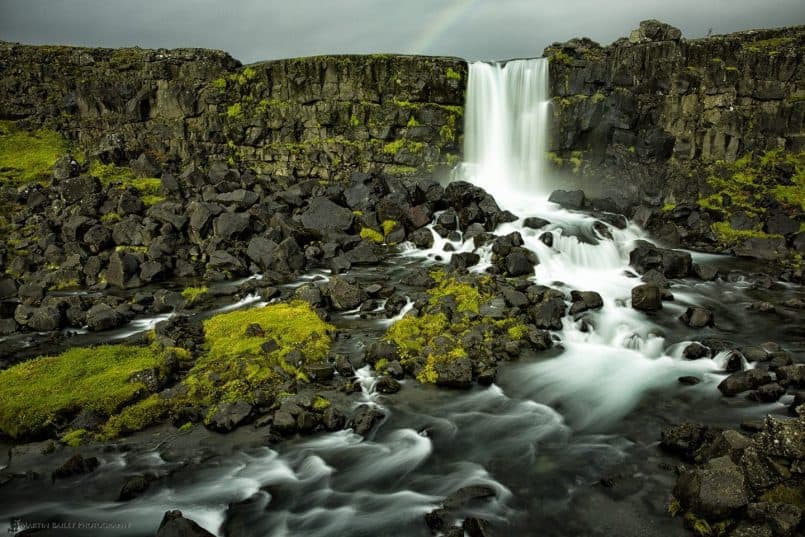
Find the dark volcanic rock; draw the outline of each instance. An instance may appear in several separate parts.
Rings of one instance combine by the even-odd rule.
[[[435,367],[438,376],[436,381],[437,385],[453,388],[461,388],[463,389],[470,388],[472,384],[472,362],[467,358],[460,358],[455,360],[451,360],[444,362],[438,362]]]
[[[344,232],[350,229],[352,225],[354,217],[353,213],[347,208],[339,206],[323,196],[311,200],[308,209],[301,215],[301,222],[305,228],[321,233],[336,231],[337,232]]]
[[[691,328],[697,328],[712,327],[714,324],[714,316],[713,312],[707,309],[699,307],[688,307],[685,313],[680,318],[681,321]]]
[[[363,436],[367,435],[375,425],[385,417],[384,413],[375,407],[365,404],[361,404],[355,411],[354,415],[350,421],[350,425],[356,434]]]
[[[580,190],[573,191],[555,190],[550,195],[548,201],[559,204],[561,206],[567,209],[579,210],[583,208],[585,197],[584,192]]]
[[[232,430],[244,423],[251,417],[253,410],[252,406],[248,403],[242,400],[231,403],[224,403],[220,405],[217,410],[205,423],[207,427],[218,432],[226,433]]]
[[[748,487],[743,473],[737,465],[726,456],[710,460],[705,468],[682,473],[678,478],[674,493],[681,503],[700,516],[708,518],[725,518],[737,510],[746,506],[749,502]]]
[[[129,501],[141,495],[149,488],[150,482],[145,476],[135,476],[126,480],[118,496],[118,501]]]
[[[758,369],[745,370],[734,373],[723,380],[718,386],[723,395],[730,397],[771,382],[771,377],[768,372]]]
[[[643,311],[656,311],[662,309],[662,299],[660,289],[658,286],[650,284],[643,284],[633,288],[631,292],[632,302],[632,308]]]
[[[215,535],[206,530],[190,519],[184,518],[181,511],[175,510],[173,511],[167,511],[164,516],[156,533],[156,537],[215,537]]]

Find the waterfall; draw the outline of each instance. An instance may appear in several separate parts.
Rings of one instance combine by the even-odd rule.
[[[548,114],[550,113],[550,100],[548,82],[548,60],[542,59],[517,60],[494,64],[478,62],[470,64],[466,104],[465,131],[465,172],[475,184],[497,195],[539,191],[544,168]]]

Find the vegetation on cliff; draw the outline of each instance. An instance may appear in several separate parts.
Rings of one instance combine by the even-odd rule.
[[[57,132],[47,129],[28,130],[21,128],[13,121],[0,121],[0,186],[8,185],[15,186],[32,183],[49,183],[53,165],[59,157],[63,155],[67,149],[67,141]]]

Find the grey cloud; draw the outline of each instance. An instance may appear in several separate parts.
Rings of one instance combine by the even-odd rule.
[[[458,56],[470,59],[495,59],[536,56],[550,43],[584,35],[605,44],[627,34],[642,19],[657,18],[680,27],[687,37],[701,37],[711,28],[714,33],[805,23],[805,7],[800,0],[776,0],[766,3],[749,0],[647,0],[635,1],[551,0],[299,0],[291,1],[265,0],[147,0],[136,2],[109,0],[0,0],[0,39],[30,43],[59,43],[91,46],[200,47],[223,49],[245,62],[327,53],[418,52]],[[414,50],[418,44],[425,44],[424,50]]]

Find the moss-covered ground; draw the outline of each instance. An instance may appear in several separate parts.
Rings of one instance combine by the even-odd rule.
[[[418,315],[409,314],[391,326],[386,333],[386,339],[396,345],[403,365],[407,367],[414,365],[417,370],[416,378],[423,383],[439,383],[437,365],[467,357],[478,358],[491,356],[496,348],[507,341],[520,341],[527,332],[525,325],[518,319],[511,317],[496,319],[478,314],[482,305],[494,296],[492,279],[485,276],[450,276],[441,271],[435,271],[430,274],[436,282],[435,286],[428,290],[428,303]],[[378,362],[374,368],[381,369],[387,364]],[[472,340],[473,346],[466,346]]]
[[[72,415],[81,410],[90,410],[106,416],[117,413],[122,407],[138,398],[146,387],[140,382],[130,381],[136,373],[151,369],[159,369],[164,366],[165,354],[148,347],[139,347],[120,345],[109,345],[90,348],[74,348],[58,356],[42,357],[18,364],[0,373],[0,430],[13,438],[36,436],[63,417]]]
[[[202,354],[184,368],[187,372],[172,389],[170,398],[158,393],[149,393],[137,373],[154,370],[164,380],[169,371],[167,365],[171,360],[190,361],[193,357],[184,349],[114,345],[72,349],[57,356],[41,357],[16,365],[0,373],[0,432],[15,439],[21,439],[52,435],[83,409],[108,418],[96,435],[80,429],[63,431],[61,440],[70,445],[76,445],[92,437],[105,440],[143,429],[164,419],[180,408],[193,407],[209,418],[220,404],[240,400],[255,404],[257,392],[277,393],[280,382],[292,377],[307,383],[302,367],[306,361],[324,361],[329,351],[334,327],[321,320],[306,302],[290,302],[221,314],[204,321],[205,344]],[[316,399],[317,410],[325,408],[330,402]]]
[[[158,178],[140,178],[136,177],[133,171],[128,167],[117,166],[113,164],[104,164],[98,161],[95,161],[90,164],[89,173],[99,179],[104,186],[109,186],[132,187],[137,190],[144,205],[147,207],[157,204],[165,199],[161,192],[162,181]]]
[[[21,129],[13,121],[0,121],[0,186],[7,184],[14,186],[30,183],[49,183],[52,172],[52,168],[57,159],[67,151],[68,143],[59,133],[47,129],[29,130]]]
[[[707,182],[709,193],[697,201],[700,207],[708,211],[715,220],[713,230],[723,245],[730,246],[748,238],[759,237],[763,238],[774,237],[763,231],[761,222],[750,230],[737,230],[732,228],[729,222],[730,218],[739,212],[745,212],[749,217],[757,216],[762,218],[770,201],[778,203],[792,213],[796,213],[805,210],[805,152],[793,153],[780,150],[773,150],[758,156],[747,154],[732,163],[718,161],[711,166]]]

